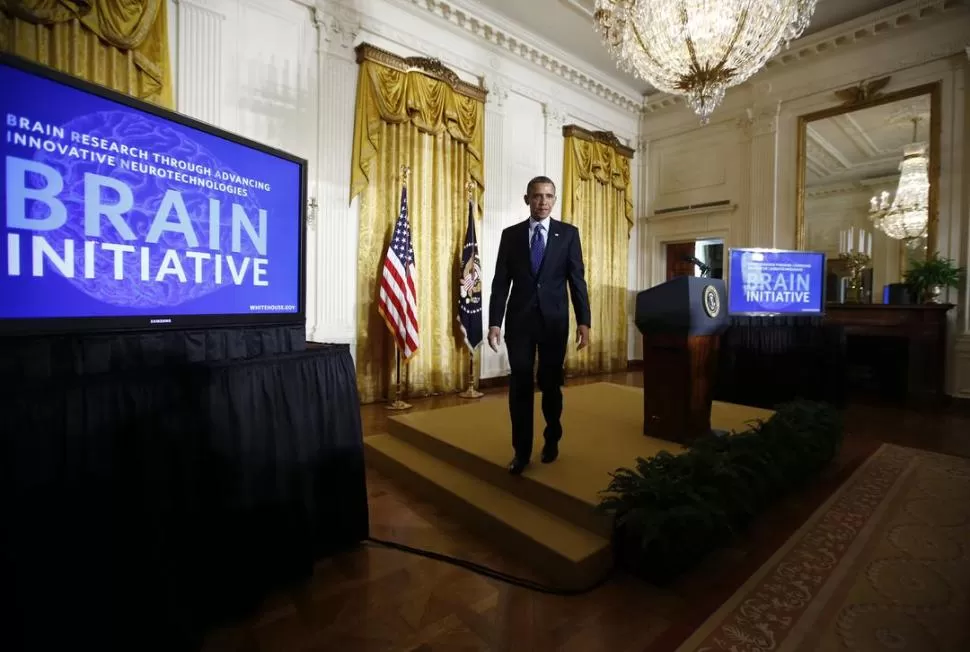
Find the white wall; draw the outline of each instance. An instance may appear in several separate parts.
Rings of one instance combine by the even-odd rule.
[[[357,206],[348,202],[357,67],[352,47],[364,41],[402,56],[436,57],[469,82],[483,80],[489,92],[486,113],[486,191],[479,239],[486,283],[485,302],[500,230],[527,216],[522,198],[527,180],[540,173],[561,180],[563,149],[562,125],[571,123],[613,132],[626,144],[635,146],[638,127],[637,100],[625,88],[613,89],[594,76],[541,54],[541,40],[527,34],[511,33],[465,11],[451,12],[447,2],[410,2],[406,0],[347,0],[347,4],[306,0],[172,0],[177,6],[170,19],[174,31],[178,110],[192,116],[306,157],[310,162],[311,223],[308,230],[307,337],[313,341],[354,343],[356,327]],[[481,377],[504,375],[508,368],[504,352],[497,355],[483,347]]]
[[[833,91],[886,75],[892,76],[885,93],[938,81],[942,83],[941,118],[941,155],[939,251],[967,267],[970,193],[962,152],[967,141],[967,35],[970,31],[970,14],[965,6],[953,5],[947,12],[921,12],[915,0],[896,4],[877,16],[856,20],[804,40],[782,56],[791,62],[775,63],[744,86],[730,91],[705,128],[683,105],[664,97],[649,101],[641,125],[641,148],[650,150],[641,177],[641,209],[638,215],[640,261],[635,291],[664,280],[663,243],[691,237],[725,237],[726,246],[762,246],[793,247],[795,243],[797,116],[840,104]],[[970,398],[970,288],[965,286],[945,297],[959,306],[950,312],[952,338],[948,378],[949,392]],[[725,207],[692,209],[656,216],[656,210],[727,200]]]

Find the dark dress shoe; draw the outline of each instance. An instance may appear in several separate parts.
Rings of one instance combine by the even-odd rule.
[[[515,457],[510,463],[508,467],[509,473],[513,475],[520,475],[524,470],[528,464],[528,461]]]
[[[543,448],[541,458],[542,463],[550,463],[554,461],[558,458],[559,451],[558,450],[558,446],[553,445],[551,446],[547,446]]]

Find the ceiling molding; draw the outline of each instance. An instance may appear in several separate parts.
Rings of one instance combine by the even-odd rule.
[[[910,28],[917,23],[960,8],[967,9],[965,0],[907,0],[794,42],[790,48],[780,53],[767,62],[765,69],[771,69],[800,62],[808,58],[830,55],[834,50],[841,49],[876,36],[882,36],[895,30]]]
[[[898,184],[899,174],[861,179],[847,181],[838,181],[814,186],[806,189],[806,197],[817,198],[842,194],[866,192],[871,193],[874,189],[883,188],[889,186],[894,187]]]
[[[859,124],[850,111],[833,117],[833,121],[850,141],[870,158],[878,156],[884,153],[875,145],[871,138]]]
[[[911,127],[898,117],[914,112],[921,113],[929,110],[929,96],[919,96],[824,118],[805,125],[805,160],[809,176],[806,180],[810,188],[817,188],[833,183],[846,183],[857,180],[896,174],[906,145],[912,140]]]
[[[860,192],[861,186],[854,182],[838,182],[840,183],[831,184],[809,188],[807,188],[805,194],[807,198],[819,198],[843,194],[856,193]]]
[[[397,4],[422,10],[486,42],[493,47],[497,47],[553,74],[597,97],[605,100],[631,113],[639,113],[643,106],[643,96],[621,82],[607,78],[594,72],[580,60],[557,48],[540,37],[527,31],[481,5],[468,6],[467,0],[392,0]]]
[[[806,170],[816,177],[823,178],[827,175],[827,170],[823,164],[816,161],[812,156],[808,155],[806,158]],[[811,186],[806,186],[810,188]]]
[[[812,144],[816,145],[835,161],[837,166],[844,170],[853,167],[851,163],[840,150],[817,131],[811,124],[806,127],[806,135],[807,139],[810,143],[809,150]]]
[[[865,41],[876,38],[883,38],[895,32],[912,30],[920,23],[944,14],[968,9],[966,0],[905,0],[892,6],[830,28],[793,42],[789,48],[781,51],[767,62],[763,70],[776,70],[781,67],[794,65],[824,57],[829,57],[838,52]],[[644,105],[644,114],[654,113],[684,103],[680,96],[657,92],[647,96]]]
[[[578,0],[560,0],[561,3],[583,16],[591,20],[594,20],[594,12]]]
[[[898,183],[899,173],[894,174],[868,178],[857,180],[859,184],[864,187],[868,187],[881,186],[890,184],[894,185]]]

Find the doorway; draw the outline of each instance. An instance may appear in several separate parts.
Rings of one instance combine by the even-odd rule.
[[[723,239],[703,239],[681,242],[669,243],[665,244],[666,264],[666,281],[681,276],[704,276],[712,278],[723,278]]]

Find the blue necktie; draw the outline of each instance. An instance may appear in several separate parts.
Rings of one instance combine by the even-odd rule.
[[[536,224],[534,230],[531,242],[531,258],[532,270],[535,275],[538,271],[542,261],[544,250],[544,242],[542,236],[542,232],[543,228],[541,224]]]

